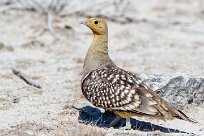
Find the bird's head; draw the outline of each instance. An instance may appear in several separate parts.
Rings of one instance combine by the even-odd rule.
[[[93,32],[95,34],[99,35],[103,35],[107,33],[108,31],[107,23],[101,18],[91,18],[84,21],[81,21],[80,23],[85,25],[90,28]]]

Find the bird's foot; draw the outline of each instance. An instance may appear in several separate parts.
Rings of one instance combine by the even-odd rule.
[[[119,128],[122,130],[131,130],[131,125],[130,118],[126,118],[126,126]]]
[[[114,127],[117,122],[121,119],[117,114],[115,118],[108,126],[109,128]]]
[[[125,126],[118,129],[122,130],[131,130],[131,126]]]

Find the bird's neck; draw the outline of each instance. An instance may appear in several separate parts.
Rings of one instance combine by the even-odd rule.
[[[108,51],[108,34],[100,35],[94,34],[94,37],[92,42],[90,46],[86,55],[86,57],[84,63],[83,69],[83,73],[87,73],[93,70],[104,67],[105,66],[112,63],[112,62],[109,56]]]

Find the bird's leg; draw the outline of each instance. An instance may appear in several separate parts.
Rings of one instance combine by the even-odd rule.
[[[124,126],[128,129],[131,129],[131,125],[130,118],[131,117],[126,118],[126,126]]]
[[[126,123],[125,127],[120,128],[120,129],[125,130],[131,130],[131,126],[130,117],[126,118]]]
[[[111,124],[110,122],[109,127],[112,127],[122,118],[116,114],[116,116],[112,122],[111,120]]]

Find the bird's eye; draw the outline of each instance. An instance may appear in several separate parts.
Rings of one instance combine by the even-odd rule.
[[[94,21],[94,24],[98,24],[98,21]]]

